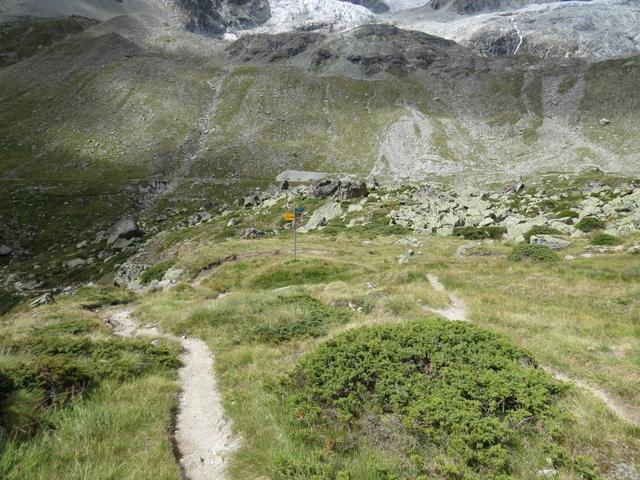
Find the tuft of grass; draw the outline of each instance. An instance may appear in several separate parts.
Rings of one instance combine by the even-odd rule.
[[[530,260],[536,262],[551,262],[555,261],[559,258],[556,253],[548,247],[540,245],[524,244],[520,244],[513,249],[509,257],[511,260],[516,261]]]
[[[259,342],[276,344],[287,342],[294,339],[313,338],[325,335],[330,327],[346,323],[352,314],[347,308],[329,306],[295,288],[293,291],[249,294],[240,298],[233,297],[219,301],[213,308],[198,308],[191,314],[183,325],[176,325],[180,332],[196,328],[221,327],[225,330],[228,340],[236,343]]]
[[[579,214],[575,211],[570,209],[561,209],[556,212],[556,217],[561,218],[578,218]]]
[[[608,246],[612,246],[619,245],[623,243],[621,239],[613,235],[602,233],[600,233],[595,235],[595,236],[591,238],[590,243],[593,245]]]
[[[249,286],[264,289],[271,289],[293,285],[314,284],[344,279],[348,268],[344,266],[331,262],[313,259],[306,259],[298,261],[289,261],[273,266],[249,280]]]
[[[586,233],[596,230],[601,230],[606,228],[606,224],[601,220],[597,218],[588,216],[581,219],[575,226],[578,229]]]

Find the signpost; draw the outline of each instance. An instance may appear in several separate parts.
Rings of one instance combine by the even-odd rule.
[[[294,206],[293,212],[287,210],[284,215],[284,220],[287,222],[292,222],[293,242],[293,247],[294,261],[298,260],[297,259],[297,251],[296,228],[296,218],[306,210],[302,207],[297,208]]]

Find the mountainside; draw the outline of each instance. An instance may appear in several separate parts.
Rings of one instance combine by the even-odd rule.
[[[2,242],[40,249],[54,238],[74,242],[73,234],[107,227],[123,213],[177,201],[195,205],[246,191],[247,186],[270,183],[283,170],[317,170],[379,176],[381,180],[417,181],[437,177],[466,182],[487,183],[550,170],[575,171],[592,164],[611,172],[634,173],[640,166],[640,155],[634,142],[640,133],[640,56],[600,61],[537,59],[533,57],[482,57],[450,41],[385,25],[367,26],[339,34],[297,33],[246,36],[231,44],[171,30],[144,19],[117,18],[63,41],[0,72],[0,139],[2,194]]]
[[[234,39],[244,34],[319,30],[326,32],[339,31],[370,23],[391,24],[451,39],[482,54],[505,55],[530,53],[542,57],[607,57],[640,53],[640,5],[634,0],[384,0],[150,0],[144,2],[97,0],[42,2],[34,0],[0,0],[0,19],[20,16],[53,17],[72,14],[99,20],[107,20],[120,15],[145,15],[177,28],[186,28],[196,33],[213,36],[231,35]]]
[[[458,2],[432,3],[420,9],[398,13],[394,18],[398,25],[451,39],[482,53],[497,55],[523,54],[527,53],[542,57],[608,57],[640,53],[640,4],[632,0],[593,0],[589,1],[544,2]],[[444,11],[432,9],[441,4]]]

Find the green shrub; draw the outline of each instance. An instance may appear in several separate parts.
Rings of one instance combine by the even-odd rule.
[[[601,220],[597,218],[593,217],[583,217],[575,226],[576,228],[584,232],[590,232],[596,230],[600,230],[606,228],[605,223]]]
[[[163,277],[166,272],[175,264],[175,260],[167,260],[158,263],[152,266],[146,270],[141,274],[140,280],[142,284],[148,284],[155,280],[160,281]]]
[[[593,245],[618,245],[622,244],[622,240],[615,236],[603,233],[595,235],[589,242]]]
[[[514,261],[530,260],[538,262],[546,262],[558,260],[558,255],[546,246],[530,244],[523,244],[525,243],[515,246],[509,258]]]
[[[556,212],[556,216],[559,218],[578,218],[579,214],[575,211],[570,209],[563,209]]]
[[[66,319],[53,323],[51,325],[41,326],[32,329],[32,335],[47,337],[53,336],[68,335],[81,335],[90,333],[96,330],[101,326],[99,321],[92,319]]]
[[[514,436],[536,433],[544,427],[544,420],[555,416],[554,400],[561,387],[549,375],[535,366],[535,362],[526,351],[513,346],[500,336],[468,324],[438,320],[426,320],[391,326],[361,328],[339,335],[305,356],[291,374],[282,379],[281,388],[291,416],[303,431],[317,432],[338,439],[341,435],[359,438],[372,434],[371,429],[361,428],[366,419],[374,417],[395,416],[417,447],[436,459],[440,455],[450,456],[459,468],[460,479],[492,478],[501,473],[508,473],[507,461]]]
[[[537,225],[532,227],[529,231],[524,234],[525,243],[529,243],[531,236],[547,234],[552,235],[558,235],[563,233],[558,230],[548,226],[541,225]]]
[[[469,240],[492,239],[500,239],[507,230],[503,227],[488,226],[486,227],[455,227],[453,233],[454,236],[459,236]]]

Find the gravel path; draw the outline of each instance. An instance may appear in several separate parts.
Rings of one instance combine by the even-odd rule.
[[[582,380],[570,377],[555,368],[550,366],[542,365],[543,369],[554,376],[558,380],[564,382],[570,382],[583,389],[587,390],[592,394],[601,400],[620,418],[628,423],[636,426],[640,426],[640,408],[630,404],[619,398],[615,397],[600,389]],[[466,303],[461,298],[449,293],[450,305],[443,309],[437,309],[430,307],[424,307],[429,311],[452,321],[469,321]],[[446,293],[446,289],[436,276],[432,274],[427,274],[427,278],[432,288],[439,292]]]
[[[113,327],[115,334],[123,337],[144,336],[159,336],[179,341],[184,349],[181,358],[183,365],[179,371],[181,390],[176,421],[175,439],[186,478],[190,480],[222,480],[226,478],[225,472],[228,458],[236,451],[240,444],[239,439],[233,436],[230,421],[225,417],[220,394],[214,374],[213,367],[214,358],[204,341],[192,338],[179,338],[164,334],[155,327],[140,327],[133,318],[131,308],[112,310],[105,320]]]

